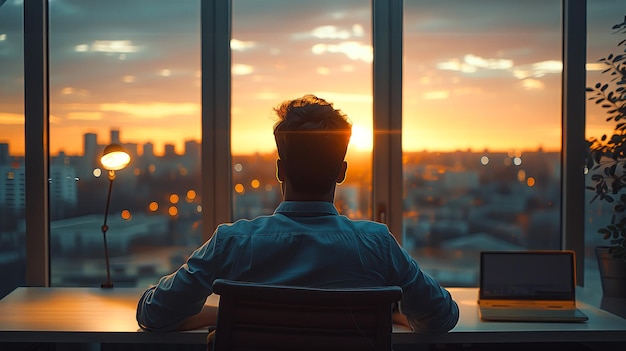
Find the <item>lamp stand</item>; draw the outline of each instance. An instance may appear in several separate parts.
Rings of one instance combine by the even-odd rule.
[[[113,288],[113,284],[110,277],[110,270],[108,248],[106,234],[108,230],[107,220],[109,209],[110,200],[113,181],[115,180],[115,173],[112,169],[108,171],[109,184],[106,205],[104,215],[104,222],[101,228],[103,236],[104,244],[104,250],[106,266],[107,278],[106,282],[101,284],[101,288]]]

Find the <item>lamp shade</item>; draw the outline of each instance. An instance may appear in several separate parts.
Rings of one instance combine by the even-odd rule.
[[[130,156],[122,146],[118,144],[111,144],[105,147],[102,157],[101,157],[100,161],[104,169],[111,171],[120,170],[124,168],[129,164],[130,160]]]

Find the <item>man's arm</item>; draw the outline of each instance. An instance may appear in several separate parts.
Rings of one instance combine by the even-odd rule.
[[[457,324],[459,316],[458,306],[447,290],[440,286],[436,280],[422,271],[417,263],[394,239],[391,243],[390,251],[393,270],[391,284],[402,286],[403,294],[400,304],[400,311],[407,319],[411,327],[415,332],[432,333],[447,332]]]
[[[205,304],[202,309],[200,313],[189,317],[182,322],[176,329],[180,331],[187,330],[191,330],[203,328],[213,325],[216,325],[217,321],[218,306],[207,305]]]
[[[193,253],[186,263],[175,272],[160,279],[157,285],[147,289],[139,299],[136,316],[139,326],[143,329],[154,331],[174,331],[189,319],[198,314],[203,314],[202,310],[207,298],[212,292],[212,283],[214,279],[215,268],[213,265],[214,241],[210,240]]]

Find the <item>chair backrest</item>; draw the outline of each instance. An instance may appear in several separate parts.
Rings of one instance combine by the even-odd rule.
[[[401,299],[402,291],[400,287],[384,287],[337,289],[325,289],[256,284],[218,279],[213,284],[214,293],[221,295],[213,346],[215,351],[245,350],[338,350],[346,351],[367,350],[387,351],[392,349],[391,337],[392,333],[392,303]]]

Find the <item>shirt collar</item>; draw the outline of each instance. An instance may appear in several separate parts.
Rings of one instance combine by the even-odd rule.
[[[283,201],[277,208],[274,213],[277,214],[282,214],[286,216],[313,217],[327,215],[337,215],[339,214],[333,203],[321,201]]]

